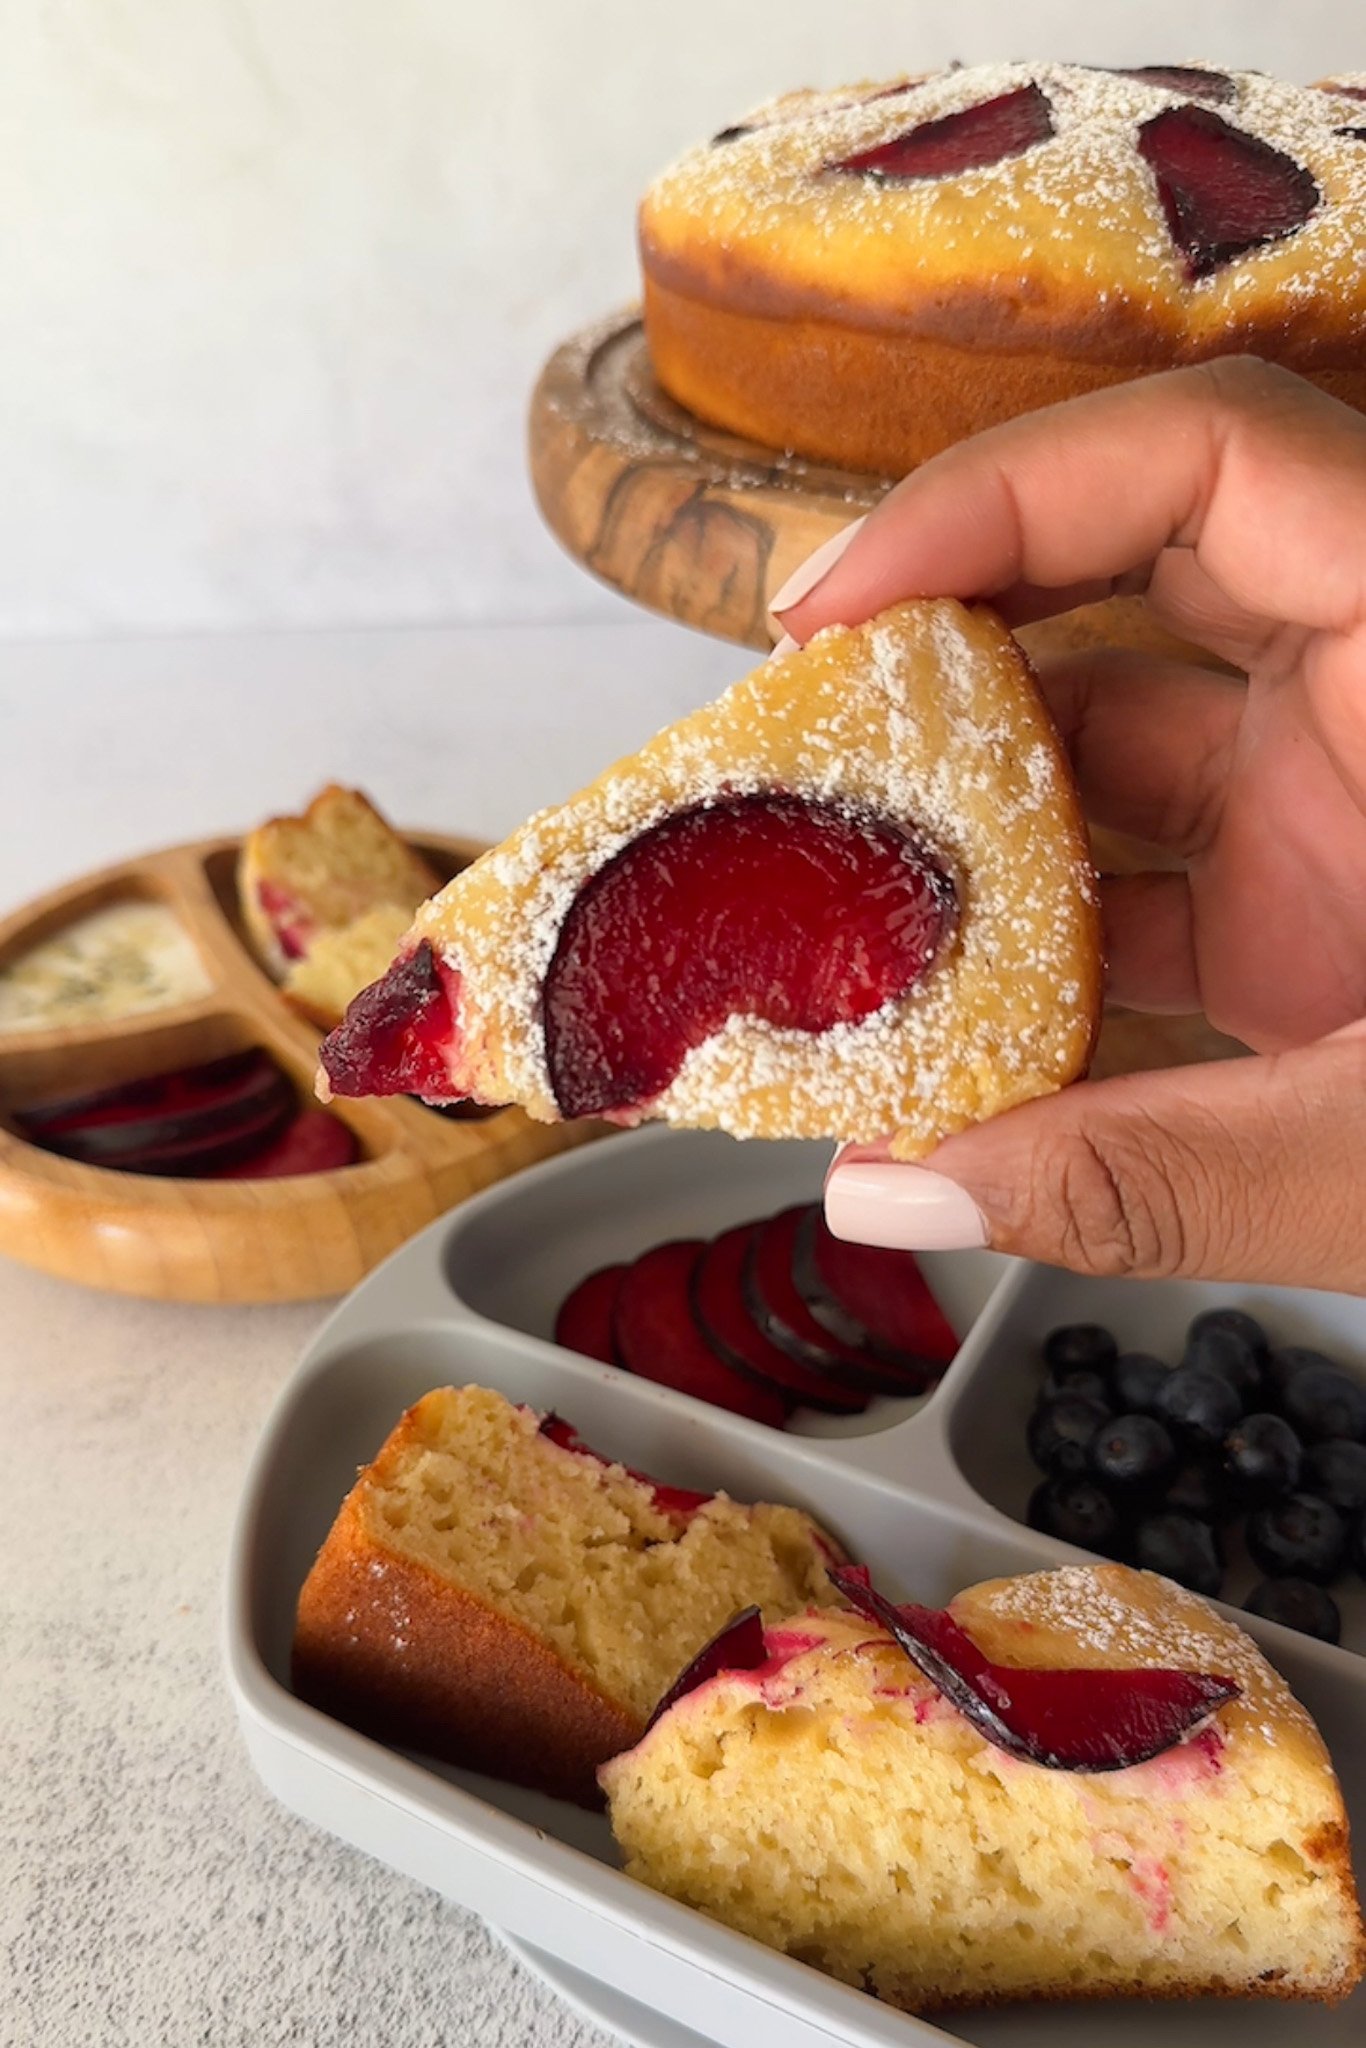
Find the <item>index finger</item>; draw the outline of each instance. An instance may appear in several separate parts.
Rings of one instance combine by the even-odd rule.
[[[1184,546],[1249,621],[1275,619],[1314,629],[1348,630],[1366,616],[1366,420],[1309,383],[1251,358],[1228,358],[1126,384],[1021,417],[945,451],[901,482],[863,523],[846,552],[805,598],[781,613],[784,628],[801,642],[826,624],[859,622],[906,596],[989,598],[1018,620],[1143,585],[1145,571],[1165,547]]]

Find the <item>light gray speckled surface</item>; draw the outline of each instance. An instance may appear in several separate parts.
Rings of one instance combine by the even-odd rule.
[[[253,1777],[237,1736],[219,1666],[220,1576],[245,1464],[266,1412],[325,1308],[210,1310],[120,1301],[0,1266],[0,2048],[332,2048],[493,2048],[598,2042],[474,1920],[279,1810]],[[530,629],[169,639],[5,648],[0,671],[0,911],[76,872],[154,845],[241,827],[300,802],[329,777],[359,779],[396,819],[494,835],[744,669],[746,657],[620,607],[623,624],[558,632]]]
[[[579,2024],[475,1919],[282,1812],[251,1775],[220,1676],[218,1634],[223,1556],[244,1465],[267,1407],[321,1314],[320,1308],[210,1310],[112,1300],[0,1263],[0,1412],[6,1479],[0,1490],[0,1958],[0,2042],[11,2048],[265,2048],[297,2043],[312,2048],[499,2048],[542,2043],[588,2048],[606,2038]]]

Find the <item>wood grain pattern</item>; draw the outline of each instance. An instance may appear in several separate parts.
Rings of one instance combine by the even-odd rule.
[[[529,431],[531,477],[543,515],[572,557],[630,598],[702,631],[759,649],[771,646],[766,598],[820,541],[874,505],[888,487],[887,480],[808,464],[704,426],[667,398],[654,381],[638,316],[617,315],[569,339],[548,361],[532,397]]]
[[[777,634],[767,611],[769,597],[816,547],[881,501],[895,479],[824,466],[726,434],[701,422],[667,396],[653,378],[639,314],[618,313],[568,339],[549,359],[534,391],[529,415],[529,459],[535,493],[546,521],[570,554],[598,577],[639,603],[706,633],[767,652]],[[1103,643],[1190,656],[1191,650],[1153,625],[1140,599],[1119,597],[1022,629],[1018,635],[1035,659]]]
[[[268,1049],[295,1083],[302,1105],[311,1101],[319,1032],[293,1012],[251,954],[237,921],[234,876],[239,842],[216,839],[131,860],[58,889],[0,923],[0,965],[99,907],[131,897],[165,902],[194,940],[214,987],[198,1000],[108,1023],[9,1033],[0,1038],[0,1252],[59,1276],[110,1291],[186,1301],[259,1302],[305,1299],[344,1292],[420,1228],[472,1193],[519,1168],[602,1134],[599,1124],[542,1125],[509,1108],[480,1121],[452,1122],[408,1099],[338,1101],[331,1107],[361,1143],[359,1163],[337,1171],[261,1181],[163,1178],[92,1167],[42,1151],[14,1130],[8,1113],[47,1098],[101,1087],[199,1062],[254,1044]],[[414,840],[439,870],[453,873],[484,849],[476,842],[427,834]]]

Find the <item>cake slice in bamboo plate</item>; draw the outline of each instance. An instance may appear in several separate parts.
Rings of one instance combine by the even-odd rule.
[[[531,1163],[601,1134],[597,1124],[537,1125],[513,1107],[459,1122],[406,1098],[338,1103],[329,1111],[354,1134],[358,1158],[344,1167],[272,1178],[200,1178],[119,1170],[60,1155],[25,1135],[24,1122],[45,1105],[260,1049],[283,1071],[301,1111],[312,1109],[319,1029],[294,1013],[248,949],[235,897],[239,841],[219,838],[135,858],[66,885],[0,921],[0,972],[98,913],[138,903],[169,912],[198,970],[199,991],[125,1015],[15,1027],[14,1016],[0,1019],[0,1254],[96,1288],[157,1298],[207,1302],[264,1302],[314,1298],[343,1292],[420,1228],[473,1192]],[[453,874],[484,850],[476,842],[421,833],[412,842],[442,875]]]

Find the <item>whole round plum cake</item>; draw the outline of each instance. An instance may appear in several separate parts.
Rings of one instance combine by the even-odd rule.
[[[655,372],[670,395],[706,420],[774,446],[849,466],[897,473],[995,421],[1133,376],[1230,353],[1255,353],[1306,375],[1338,397],[1366,410],[1366,74],[1306,87],[1195,63],[1115,72],[1070,64],[1014,63],[775,99],[686,155],[648,190],[639,215],[646,332]]]

